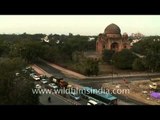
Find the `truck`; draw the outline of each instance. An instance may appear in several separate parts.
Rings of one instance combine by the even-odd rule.
[[[52,76],[50,77],[50,81],[55,83],[59,88],[67,88],[68,84],[68,82],[66,82],[63,78],[59,78]]]

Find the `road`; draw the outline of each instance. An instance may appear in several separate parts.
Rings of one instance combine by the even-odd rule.
[[[53,63],[50,63],[44,60],[41,60],[41,62],[42,62],[50,66],[51,66],[56,69],[60,71],[67,76],[72,77],[78,79],[80,79],[89,80],[87,79],[92,80],[96,80],[96,79],[100,80],[109,79],[113,79],[117,78],[122,79],[125,77],[126,78],[136,78],[141,77],[139,78],[143,77],[147,78],[154,77],[159,77],[160,75],[160,73],[143,73],[129,74],[131,73],[125,74],[115,74],[111,75],[95,76],[89,76],[89,77],[73,71],[62,67],[57,65]]]
[[[76,83],[74,84],[78,84],[84,86],[88,86],[94,88],[100,89],[103,83],[111,82],[113,80],[109,79],[93,80],[82,80],[71,78],[66,77],[65,75],[58,70],[57,70],[50,66],[44,63],[40,63],[42,64],[37,64],[39,67],[48,72],[48,73],[58,77],[63,77],[66,81]],[[119,95],[120,96],[116,96],[119,98],[119,101],[118,101],[120,105],[133,105],[137,104],[138,105],[142,105],[143,103],[136,101],[132,99],[127,98]],[[135,76],[133,79],[132,77],[128,80],[135,80],[140,79],[139,80],[143,79],[144,81],[144,78],[139,77],[136,79]],[[84,102],[86,106],[86,100],[85,103],[82,99],[80,102],[79,100],[79,103],[84,104]],[[115,78],[113,79],[114,81],[121,80],[120,78]]]
[[[53,95],[44,94],[40,96],[39,99],[41,104],[44,105],[73,105],[73,104],[67,101],[62,97],[61,96]],[[48,102],[48,98],[50,95],[51,99],[51,102]]]
[[[44,84],[40,81],[35,81],[35,85],[38,84],[42,86],[42,89],[37,90],[35,91],[40,91],[40,93],[38,92],[40,95],[39,99],[40,103],[40,104],[45,105],[86,105],[88,100],[83,98],[82,98],[78,101],[73,100],[69,95],[69,94],[64,95],[54,94],[53,91],[53,89],[52,89],[47,85],[49,84]],[[35,69],[36,73],[37,71],[39,75],[40,74],[47,75],[48,77],[52,75],[48,73],[41,68],[37,67],[39,66],[33,65],[32,68]],[[51,97],[51,99],[53,101],[49,102],[48,101],[48,97]],[[45,92],[47,91],[52,91],[52,92]]]

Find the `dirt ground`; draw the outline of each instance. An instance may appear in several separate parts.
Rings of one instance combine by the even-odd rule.
[[[160,98],[159,100],[151,97],[150,94],[152,91],[149,87],[149,86],[152,82],[149,80],[145,80],[141,81],[134,81],[130,82],[124,81],[120,81],[112,83],[107,83],[103,84],[103,88],[109,88],[107,89],[114,90],[112,89],[116,90],[120,89],[122,93],[120,94],[122,95],[136,100],[150,105],[160,105]],[[157,81],[159,82],[155,82],[158,84],[160,84],[160,81]],[[128,90],[129,90],[129,92],[127,91],[126,93],[123,91]]]
[[[100,70],[99,74],[100,76],[107,75],[112,75],[112,70],[113,72],[113,74],[135,74],[140,73],[144,73],[146,72],[141,72],[130,70],[122,70],[115,67],[111,65],[107,64],[100,64],[99,66]]]

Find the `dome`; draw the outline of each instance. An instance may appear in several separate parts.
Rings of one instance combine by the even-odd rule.
[[[121,30],[120,29],[117,25],[112,23],[113,24],[108,25],[105,30],[104,32],[107,34],[121,34]]]
[[[123,34],[124,37],[128,37],[128,35],[126,32],[124,33]]]

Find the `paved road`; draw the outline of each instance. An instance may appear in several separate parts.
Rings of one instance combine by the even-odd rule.
[[[97,81],[99,80],[93,80],[91,83],[91,80],[80,80],[72,78],[69,78],[67,77],[59,71],[50,66],[46,64],[42,63],[43,64],[38,64],[39,68],[40,67],[49,73],[54,75],[56,76],[63,77],[66,81],[71,82],[73,82],[80,85],[87,86],[94,88],[98,88],[97,89],[101,88],[102,84],[104,83],[111,82],[110,78],[109,80],[101,80]],[[142,104],[137,102],[137,101],[126,99],[126,98],[121,96],[121,99],[118,101],[120,105],[132,105],[136,104],[140,105]],[[86,104],[83,100],[79,102],[82,104]],[[119,80],[119,78],[118,78],[114,80]],[[134,79],[136,78],[132,78],[130,79]]]
[[[39,84],[43,87],[40,89],[39,89],[41,92],[39,99],[40,103],[40,104],[45,105],[80,105],[82,104],[70,98],[69,95],[67,95],[63,96],[58,94],[54,94],[53,89],[49,88],[47,84],[44,84],[39,81],[36,81],[35,84]],[[48,102],[48,97],[51,97],[51,102]],[[48,91],[53,91],[51,92],[42,92],[45,91],[46,90],[46,91],[50,90]],[[81,103],[85,104],[87,103],[83,102]]]
[[[40,99],[40,103],[44,105],[86,105],[88,100],[87,100],[83,98],[82,98],[78,101],[73,100],[69,95],[67,95],[63,96],[58,94],[55,94],[47,93],[47,95],[45,91],[43,94],[43,90],[44,90],[47,91],[54,90],[52,89],[47,85],[49,84],[43,84],[43,83],[39,81],[35,81],[35,84],[40,84],[42,87],[43,88],[39,90],[42,90],[41,93],[42,93],[39,99]],[[48,77],[48,75],[50,76],[52,75],[48,73],[42,69],[35,65],[31,67],[33,67],[39,74],[46,74]],[[49,95],[52,99],[52,101],[50,104],[47,99],[48,99]]]
[[[69,81],[74,82],[78,84],[85,84],[96,83],[94,84],[101,83],[106,83],[114,81],[123,80],[123,77],[121,76],[117,77],[116,75],[114,76],[113,77],[113,78],[109,76],[109,77],[101,79],[90,79],[86,78],[88,79],[84,79],[82,80],[73,78],[69,78],[58,70],[57,70],[54,68],[44,63],[42,63],[37,65],[49,73],[56,76],[57,77],[61,77],[65,78],[66,81]],[[155,73],[154,77],[153,75],[149,75],[149,78],[147,74],[143,76],[137,75],[139,76],[130,76],[129,78],[129,74],[127,78],[125,78],[129,81],[140,80],[147,80],[152,77],[152,78],[156,77],[160,77],[160,75]]]
[[[92,76],[89,77],[75,72],[59,66],[55,64],[47,62],[48,61],[41,60],[41,62],[42,62],[50,66],[51,66],[56,69],[67,75],[69,75],[69,77],[71,76],[77,79],[77,78],[82,79],[88,80],[87,79],[91,80],[98,79],[98,80],[105,79],[109,79],[118,78],[123,79],[124,77],[127,78],[132,78],[136,77],[134,78],[141,77],[146,77],[144,78],[148,77],[146,78],[151,77],[160,76],[160,73],[143,73],[129,74],[131,73],[125,74],[116,74],[110,75],[100,76],[96,76],[92,77]]]
[[[40,96],[39,99],[41,104],[44,105],[74,105],[70,102],[66,101],[63,97],[56,95],[50,95],[44,94]],[[51,101],[49,104],[48,99],[49,95],[51,97]]]

